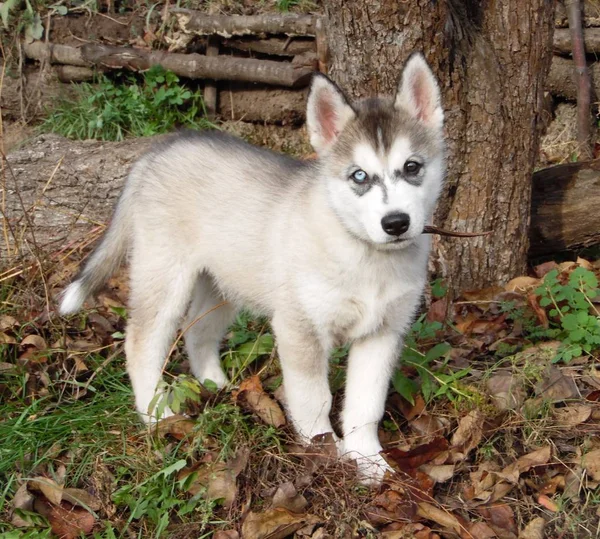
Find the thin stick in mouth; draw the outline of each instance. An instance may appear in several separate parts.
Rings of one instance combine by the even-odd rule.
[[[492,231],[480,232],[478,233],[460,232],[446,230],[433,225],[426,225],[423,230],[423,234],[437,234],[442,236],[455,237],[475,237],[491,235]]]

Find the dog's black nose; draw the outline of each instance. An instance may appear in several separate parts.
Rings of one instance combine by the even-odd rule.
[[[410,223],[410,216],[405,213],[392,213],[387,215],[382,218],[381,223],[383,230],[388,234],[394,236],[399,236],[405,233],[409,229]]]

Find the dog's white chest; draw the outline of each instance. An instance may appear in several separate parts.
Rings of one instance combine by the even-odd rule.
[[[390,282],[377,282],[366,280],[353,283],[346,283],[340,282],[339,286],[331,286],[331,282],[313,282],[304,299],[312,307],[312,311],[316,316],[319,331],[324,333],[324,337],[331,341],[335,347],[373,333],[382,327],[390,311],[397,308],[398,302],[403,288],[400,283]]]

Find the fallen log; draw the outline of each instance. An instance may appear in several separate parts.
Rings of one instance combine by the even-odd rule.
[[[209,15],[197,11],[181,8],[172,8],[168,11],[177,18],[179,29],[183,32],[198,35],[217,35],[227,38],[232,36],[263,35],[272,35],[283,34],[291,36],[314,36],[316,17],[312,15],[286,14],[269,14],[249,16],[237,15]]]
[[[566,55],[570,55],[572,51],[571,37],[569,29],[555,29],[553,41],[553,49],[556,54]],[[586,28],[583,32],[585,51],[587,54],[591,54],[600,52],[600,28]]]
[[[600,244],[600,213],[598,209],[600,202],[600,160],[572,163],[540,170],[533,175],[530,237],[531,243],[530,256],[545,255],[567,250],[573,250]]]
[[[45,60],[51,63],[88,67],[94,66],[104,69],[126,69],[134,71],[144,71],[155,65],[159,65],[181,76],[195,79],[232,80],[236,81],[255,82],[288,87],[302,87],[307,85],[313,72],[312,68],[287,62],[228,57],[209,57],[194,53],[186,54],[93,44],[86,44],[80,48],[43,42],[23,43],[23,50],[28,58],[40,61]]]
[[[157,138],[141,138],[118,143],[91,141],[72,141],[56,135],[43,135],[8,156],[4,166],[6,196],[5,215],[0,215],[0,228],[8,230],[9,245],[0,240],[0,259],[4,266],[36,253],[51,253],[88,237],[90,231],[102,229],[102,225],[109,219],[130,166]],[[530,237],[532,257],[569,249],[575,249],[600,243],[600,214],[597,210],[600,199],[600,160],[591,162],[563,165],[539,171],[534,175]],[[262,131],[263,126],[254,126],[258,131],[245,134],[256,141],[266,141],[272,145],[277,138],[286,143],[294,136],[302,144],[301,132],[278,128]]]
[[[577,95],[576,85],[574,81],[574,73],[575,67],[572,60],[558,56],[552,57],[551,67],[546,82],[546,90],[553,95],[562,97],[571,100],[575,100]],[[592,95],[600,96],[600,63],[593,63],[588,66],[592,83]]]

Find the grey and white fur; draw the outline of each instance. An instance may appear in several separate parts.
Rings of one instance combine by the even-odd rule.
[[[417,309],[426,279],[429,241],[422,228],[430,221],[443,182],[445,163],[442,110],[438,85],[422,54],[413,54],[406,62],[395,98],[371,98],[351,104],[335,84],[322,74],[314,77],[307,104],[307,127],[319,159],[309,162],[300,161],[252,146],[224,133],[183,132],[154,148],[134,165],[106,234],[76,280],[65,290],[60,309],[64,315],[78,311],[86,298],[101,286],[129,254],[131,288],[126,344],[127,368],[134,390],[137,410],[148,421],[154,415],[151,406],[161,375],[161,368],[179,325],[185,325],[224,300],[228,302],[188,329],[184,339],[192,372],[201,382],[208,379],[223,387],[228,382],[219,360],[219,342],[242,305],[270,317],[282,366],[288,414],[299,436],[306,441],[319,434],[333,431],[329,417],[332,399],[328,383],[328,356],[333,347],[350,342],[344,405],[341,420],[343,437],[338,441],[340,453],[356,459],[364,482],[379,481],[386,467],[377,433],[392,372],[397,362],[403,339]]]

